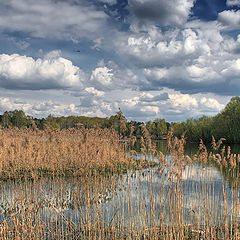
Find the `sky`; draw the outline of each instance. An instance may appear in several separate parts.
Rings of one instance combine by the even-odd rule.
[[[0,0],[0,115],[6,111],[23,110],[26,114],[39,118],[46,117],[50,114],[56,116],[82,115],[87,116],[109,117],[116,114],[120,107],[127,120],[148,121],[163,118],[170,122],[184,121],[188,118],[197,118],[203,116],[214,116],[223,110],[225,106],[233,96],[238,96],[240,91],[240,0],[43,0],[39,1],[31,0]]]

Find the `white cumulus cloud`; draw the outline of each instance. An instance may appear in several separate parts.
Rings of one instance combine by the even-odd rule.
[[[154,112],[156,115],[159,111],[159,108],[155,106],[145,106],[141,108],[140,111],[145,112]]]
[[[100,91],[96,89],[93,87],[87,87],[89,88],[85,88],[85,89],[87,92],[97,96],[98,97],[102,97],[105,93],[102,91]]]
[[[24,112],[28,112],[32,107],[32,105],[28,103],[19,101],[17,99],[13,100],[7,97],[0,97],[0,109],[1,113],[5,112],[6,111],[12,111],[16,109],[23,110]]]
[[[227,6],[240,6],[240,0],[227,0],[226,2]]]
[[[238,84],[236,77],[238,70],[237,60],[240,52],[240,37],[226,34],[226,27],[219,23],[219,21],[213,21],[205,23],[200,20],[193,20],[188,22],[181,28],[170,28],[165,31],[153,26],[148,28],[136,29],[128,34],[122,34],[117,41],[115,41],[117,51],[122,57],[136,66],[137,68],[142,70],[143,76],[148,80],[141,85],[141,90],[145,91],[150,90],[156,90],[165,87],[184,92],[192,93],[201,92],[211,92],[225,95],[232,91],[234,86],[235,92],[239,91],[240,84]]]
[[[220,111],[223,110],[224,106],[224,105],[219,103],[216,99],[212,98],[208,98],[204,97],[200,100],[200,104],[202,104],[204,108],[208,108],[208,109]]]
[[[159,79],[159,80],[165,77],[167,77],[168,73],[168,70],[165,68],[154,68],[152,69],[144,69],[144,72],[145,76],[150,77],[155,79]]]
[[[191,96],[188,94],[169,94],[169,97],[172,104],[175,107],[186,109],[188,110],[194,108],[198,107],[198,102],[196,98]]]
[[[95,69],[92,72],[90,79],[91,81],[95,81],[100,83],[101,84],[105,86],[109,86],[112,83],[113,77],[112,69],[110,69],[106,67],[99,67]]]
[[[218,20],[225,25],[229,25],[235,27],[233,26],[239,27],[240,23],[240,10],[236,11],[237,10],[226,10],[224,11],[219,13],[218,16]]]
[[[222,74],[226,77],[234,77],[239,76],[240,72],[240,58],[239,58],[235,60],[230,60],[226,62],[225,68],[222,70]]]
[[[77,87],[81,87],[82,83],[85,79],[85,75],[83,71],[78,68],[79,67],[73,65],[71,61],[60,56],[60,52],[54,51],[46,55],[43,59],[39,58],[36,60],[31,57],[14,54],[10,55],[6,54],[0,54],[0,86],[5,88],[36,89],[66,88]]]
[[[37,116],[46,117],[50,114],[57,116],[76,115],[80,113],[79,109],[78,108],[75,104],[66,104],[53,101],[33,101],[30,103],[25,100],[20,99],[16,98],[1,97],[0,100],[0,112],[3,113],[6,111],[12,111],[16,109],[18,110],[22,110],[28,115],[33,116]]]
[[[134,98],[126,99],[125,99],[122,101],[125,106],[128,107],[132,108],[136,106],[139,102],[139,97],[132,97]]]

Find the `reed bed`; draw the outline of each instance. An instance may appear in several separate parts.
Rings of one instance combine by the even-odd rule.
[[[152,155],[158,162],[158,167],[136,170],[128,169],[127,173],[104,175],[91,174],[70,176],[65,174],[65,177],[53,174],[51,178],[44,176],[30,179],[16,178],[12,180],[1,181],[0,202],[0,239],[167,239],[240,239],[239,212],[240,208],[239,173],[239,167],[240,155],[231,153],[231,147],[225,148],[222,143],[222,138],[217,143],[213,137],[213,151],[209,151],[201,140],[197,154],[190,156],[185,155],[185,136],[179,139],[173,136],[172,129],[168,135],[168,154],[157,151],[147,132],[146,128],[142,126],[144,135],[141,141],[142,156]],[[92,168],[97,169],[108,168],[112,169],[121,160],[125,163],[132,161],[136,153],[128,148],[125,141],[119,145],[118,137],[115,132],[108,130],[87,130],[82,128],[77,130],[68,130],[61,132],[39,132],[35,130],[8,130],[1,133],[5,145],[20,150],[29,148],[29,152],[34,153],[38,141],[39,154],[22,158],[25,165],[21,165],[13,153],[5,153],[3,147],[1,151],[12,158],[4,158],[4,163],[7,164],[8,159],[15,159],[11,165],[4,165],[3,169],[10,171],[11,166],[16,166],[15,170],[25,169],[28,165],[24,162],[28,159],[39,159],[35,156],[46,156],[28,164],[33,174],[38,164],[52,172],[60,171],[65,172],[70,166],[74,166],[74,173]],[[26,137],[30,140],[34,138],[39,140],[34,140],[26,146]],[[125,149],[131,151],[130,157],[126,157]],[[221,178],[221,173],[225,178],[228,182]],[[220,176],[216,173],[218,167]],[[112,136],[111,140],[105,136]]]
[[[48,128],[43,131],[36,129],[27,128],[23,129],[14,128],[4,129],[0,129],[0,178],[10,178],[28,175],[31,177],[35,177],[46,174],[69,175],[84,175],[96,172],[114,171],[121,170],[121,166],[126,168],[130,163],[134,164],[125,152],[124,147],[119,141],[119,137],[116,132],[110,129],[86,129],[82,127],[79,129],[58,130],[54,131]]]

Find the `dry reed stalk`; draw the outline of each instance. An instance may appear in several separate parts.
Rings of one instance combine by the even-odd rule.
[[[119,119],[120,123],[120,127],[124,134],[127,130],[127,126],[126,125],[125,118],[120,108],[119,107],[119,112],[118,110],[117,115]]]

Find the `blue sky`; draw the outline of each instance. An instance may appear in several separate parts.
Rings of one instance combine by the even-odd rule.
[[[146,121],[164,117],[167,121],[181,121],[191,117],[197,118],[203,115],[212,116],[220,112],[232,97],[240,94],[240,0],[52,0],[43,0],[39,1],[29,0],[0,0],[0,114],[7,110],[20,109],[35,117],[45,117],[51,114],[55,116],[81,115],[90,116],[108,117],[116,113],[120,107],[128,120]]]

